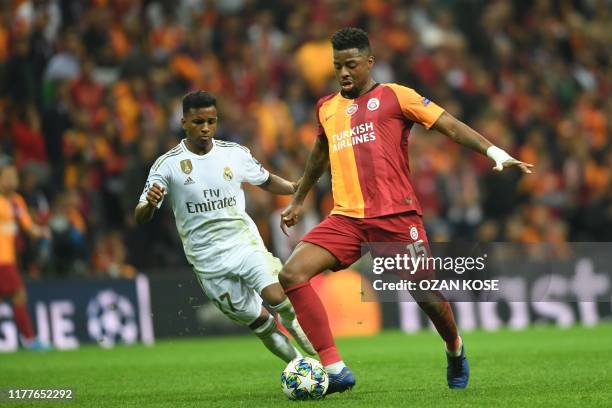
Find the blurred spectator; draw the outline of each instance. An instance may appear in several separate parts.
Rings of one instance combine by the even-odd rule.
[[[126,263],[127,250],[124,243],[120,231],[113,231],[101,235],[95,243],[92,258],[92,263],[93,273],[100,277],[123,278],[134,278],[136,275],[136,269],[132,266]]]
[[[33,162],[41,164],[47,162],[47,157],[43,135],[41,131],[40,115],[34,105],[22,105],[17,107],[12,113],[10,129],[14,151],[15,161],[19,168],[29,162]]]
[[[327,82],[333,75],[332,50],[330,43],[330,34],[324,25],[319,22],[314,22],[309,28],[311,38],[298,48],[295,52],[295,62],[301,74],[308,84],[312,93],[316,95],[324,94]]]
[[[81,205],[79,196],[76,191],[72,190],[63,192],[56,197],[49,220],[49,225],[52,234],[53,250],[54,255],[52,261],[51,268],[58,276],[83,275],[87,273],[87,228],[85,219],[79,209]]]
[[[181,95],[192,89],[203,88],[220,96],[218,137],[245,144],[266,167],[297,180],[316,136],[315,101],[335,89],[329,35],[345,24],[369,29],[376,58],[373,77],[380,82],[398,81],[427,95],[520,159],[537,164],[533,177],[520,177],[516,171],[492,172],[489,161],[417,126],[412,130],[409,155],[414,187],[419,195],[432,240],[508,240],[518,242],[612,240],[612,151],[611,147],[612,87],[612,12],[607,1],[537,2],[511,1],[473,2],[374,0],[351,2],[342,0],[290,1],[94,1],[26,0],[0,3],[0,151],[14,156],[24,179],[22,191],[37,216],[47,217],[55,236],[47,270],[63,275],[94,273],[105,276],[131,276],[133,269],[184,265],[184,258],[169,215],[164,208],[154,224],[135,229],[131,212],[153,161],[180,140]],[[247,189],[249,210],[266,241],[282,258],[308,223],[288,239],[281,234],[274,220],[283,203],[255,189]],[[332,201],[327,174],[313,192],[309,224],[327,215]]]
[[[81,44],[76,34],[73,30],[69,30],[64,33],[62,37],[57,43],[56,51],[50,59],[46,67],[44,74],[44,80],[48,81],[52,84],[62,81],[70,81],[76,79],[80,72],[80,57],[83,53]]]

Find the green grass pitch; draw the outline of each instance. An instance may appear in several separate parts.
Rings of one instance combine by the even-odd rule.
[[[87,346],[75,351],[57,351],[41,354],[22,352],[0,355],[0,387],[47,388],[55,386],[72,387],[75,391],[75,401],[69,404],[44,402],[24,404],[14,402],[2,405],[13,407],[21,406],[196,407],[246,407],[303,406],[382,407],[511,406],[516,407],[549,406],[612,406],[612,325],[608,324],[593,328],[577,327],[565,330],[549,327],[535,328],[524,331],[476,332],[463,334],[472,371],[470,387],[463,391],[448,391],[445,381],[445,362],[441,341],[431,331],[409,336],[398,332],[389,332],[373,337],[339,339],[338,343],[344,358],[356,375],[358,385],[352,392],[332,395],[322,401],[291,402],[281,393],[279,378],[284,364],[265,350],[255,337],[236,337],[159,341],[154,347],[124,346],[108,350]]]

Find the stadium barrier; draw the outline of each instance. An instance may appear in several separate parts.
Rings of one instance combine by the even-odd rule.
[[[28,300],[34,326],[41,339],[57,349],[74,349],[83,344],[97,344],[102,347],[112,347],[119,344],[154,344],[154,338],[201,337],[238,334],[250,334],[249,330],[236,324],[223,315],[202,293],[198,283],[190,271],[184,270],[167,275],[152,274],[149,278],[141,273],[134,281],[122,279],[41,281],[27,283]],[[552,324],[563,327],[579,324],[590,326],[612,319],[612,285],[607,275],[598,273],[602,268],[601,260],[582,259],[583,266],[592,262],[596,269],[578,269],[575,281],[583,287],[587,277],[597,277],[597,293],[603,295],[593,302],[575,302],[558,296],[542,301],[523,301],[471,302],[457,301],[453,303],[457,321],[463,331],[479,329],[496,330],[501,328],[522,329],[537,324]],[[328,312],[333,333],[337,336],[361,336],[375,334],[384,329],[399,329],[409,333],[432,328],[431,324],[414,301],[362,301],[362,297],[372,296],[363,286],[365,271],[356,264],[357,270],[347,270],[319,276],[313,280],[313,287],[319,293]],[[12,308],[6,303],[0,303],[0,352],[9,352],[18,350],[19,335],[12,319]]]
[[[35,330],[41,340],[57,349],[65,350],[77,348],[83,343],[97,342],[101,347],[113,347],[116,343],[133,344],[139,341],[145,344],[154,344],[154,334],[152,321],[149,282],[145,275],[139,275],[133,280],[97,280],[41,281],[27,283],[28,302]],[[19,336],[12,318],[12,308],[6,303],[0,303],[0,351],[5,352],[17,351]]]

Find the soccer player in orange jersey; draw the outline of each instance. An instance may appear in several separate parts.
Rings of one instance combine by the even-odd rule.
[[[48,231],[34,223],[30,216],[25,202],[21,195],[16,192],[19,182],[17,170],[8,157],[1,157],[0,162],[0,301],[9,298],[12,302],[15,322],[21,334],[24,346],[28,349],[39,351],[47,349],[47,345],[41,343],[34,335],[30,316],[27,307],[27,295],[17,265],[15,246],[15,240],[20,228],[33,238],[49,237]]]
[[[330,375],[329,393],[346,391],[355,385],[355,377],[342,361],[333,339],[325,309],[309,282],[312,277],[328,269],[337,270],[347,267],[361,257],[361,244],[369,242],[413,242],[420,240],[427,244],[421,208],[410,182],[407,150],[410,130],[414,123],[439,131],[453,140],[494,160],[496,171],[515,166],[525,173],[530,173],[532,165],[518,161],[468,126],[455,118],[438,105],[409,88],[400,85],[376,83],[370,73],[375,61],[366,32],[356,28],[343,28],[332,36],[334,69],[341,91],[321,98],[316,105],[318,137],[310,154],[300,186],[291,203],[281,214],[281,228],[294,226],[301,218],[303,201],[309,190],[327,168],[331,167],[334,207],[330,215],[302,239],[286,263],[279,276],[282,285],[295,308],[299,321]],[[449,302],[438,291],[419,294],[418,303],[432,321],[446,345],[447,361],[447,383],[450,388],[467,388],[470,370]]]

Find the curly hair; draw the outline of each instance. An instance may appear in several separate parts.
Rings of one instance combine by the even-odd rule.
[[[331,39],[333,49],[337,51],[356,48],[361,52],[366,51],[371,52],[370,44],[368,34],[363,30],[359,28],[349,27],[345,27],[335,32]]]

